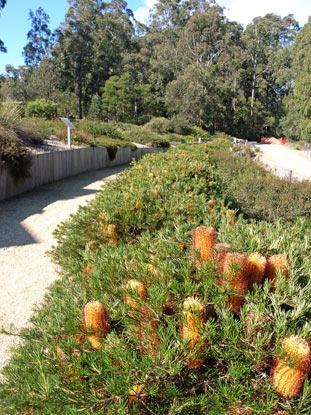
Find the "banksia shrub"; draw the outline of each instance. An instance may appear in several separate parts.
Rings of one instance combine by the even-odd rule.
[[[267,261],[266,258],[258,253],[254,253],[249,255],[247,259],[248,267],[248,289],[252,291],[254,284],[257,284],[258,286],[262,283],[265,276],[266,269],[267,265]]]
[[[232,313],[238,314],[244,302],[244,298],[247,291],[248,284],[247,271],[247,261],[246,257],[242,254],[234,253],[228,253],[225,258],[224,263],[224,284],[228,284],[231,289],[237,293],[237,295],[231,295],[230,299],[231,309]]]
[[[292,398],[297,396],[301,391],[310,366],[310,348],[307,342],[303,338],[293,335],[292,336],[285,338],[282,343],[282,356],[276,359],[272,368],[271,376],[274,389],[281,395],[286,398]]]
[[[206,309],[203,305],[197,298],[193,297],[188,297],[183,304],[183,319],[184,321],[181,328],[183,339],[187,341],[190,349],[192,350],[196,349],[201,342],[201,333],[206,321]],[[189,358],[186,362],[187,366],[191,368],[198,368],[204,363],[204,359],[197,358]],[[197,351],[200,352],[204,349],[205,345],[204,343]]]
[[[88,335],[89,340],[94,349],[101,349],[101,341],[103,337],[107,335],[110,331],[110,323],[109,319],[108,314],[102,302],[94,300],[87,303],[83,308],[82,312],[83,326],[85,331]]]
[[[202,262],[208,262],[212,260],[214,255],[214,248],[217,236],[216,230],[212,227],[201,226],[194,229],[192,241],[193,259],[193,263],[195,268],[199,268]]]
[[[286,279],[288,279],[289,275],[289,264],[286,255],[282,254],[277,254],[279,255],[274,255],[269,258],[267,262],[267,267],[266,271],[267,279],[272,282],[272,287],[275,287],[277,283],[277,272],[282,272]]]

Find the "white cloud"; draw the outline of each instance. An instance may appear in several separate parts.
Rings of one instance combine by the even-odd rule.
[[[226,6],[225,15],[230,19],[228,20],[236,21],[245,25],[250,24],[254,17],[266,15],[268,13],[273,13],[282,17],[283,17],[289,14],[293,14],[295,18],[299,23],[301,27],[308,21],[308,17],[311,16],[311,4],[310,0],[262,0],[258,1],[244,0],[219,0],[218,3],[222,6]]]
[[[144,0],[144,6],[140,7],[135,11],[134,12],[135,19],[142,23],[147,23],[149,15],[150,9],[152,9],[155,4],[156,4],[157,0]]]

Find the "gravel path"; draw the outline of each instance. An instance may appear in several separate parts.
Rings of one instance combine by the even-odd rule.
[[[311,156],[307,155],[302,151],[294,150],[284,145],[272,145],[264,144],[262,145],[258,145],[262,152],[258,157],[262,162],[272,169],[276,169],[279,176],[282,170],[287,169],[292,170],[292,177],[301,180],[308,179],[306,180],[311,180]]]
[[[13,323],[18,329],[26,325],[32,313],[34,305],[41,301],[48,286],[58,277],[57,268],[45,254],[55,242],[52,233],[58,224],[67,219],[69,215],[77,211],[78,206],[93,198],[104,183],[115,178],[117,173],[123,170],[124,166],[113,168],[86,173],[48,185],[43,186],[39,189],[0,203],[0,284],[1,288],[0,295],[0,326],[7,327]],[[9,358],[8,348],[19,341],[16,337],[0,334],[0,371]]]

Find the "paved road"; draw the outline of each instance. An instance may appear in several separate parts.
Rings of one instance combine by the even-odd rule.
[[[276,173],[281,176],[282,170],[287,169],[292,170],[292,174],[293,178],[300,180],[306,179],[311,181],[311,156],[307,155],[302,151],[294,150],[287,146],[283,145],[275,145],[263,144],[258,146],[262,152],[259,156],[259,159],[271,169],[276,169]]]
[[[32,313],[34,305],[42,300],[47,287],[58,278],[56,266],[52,264],[46,253],[55,242],[52,233],[59,223],[67,219],[69,215],[77,211],[78,206],[93,198],[104,183],[114,178],[116,174],[123,170],[124,166],[86,173],[51,184],[43,186],[39,189],[8,200],[0,202],[0,284],[1,288],[0,295],[0,326],[8,327],[11,323],[20,328],[26,325]],[[18,342],[17,338],[0,334],[0,370],[9,358],[8,347]]]

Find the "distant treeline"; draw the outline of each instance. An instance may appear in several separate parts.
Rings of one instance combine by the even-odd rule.
[[[311,140],[311,69],[311,18],[301,30],[292,14],[282,18],[274,14],[268,14],[264,17],[257,17],[244,29],[240,24],[228,20],[224,15],[223,8],[213,1],[195,0],[159,0],[151,11],[148,26],[136,21],[126,2],[121,0],[106,2],[99,0],[72,0],[64,21],[53,34],[49,28],[49,17],[41,7],[35,12],[30,12],[31,28],[27,34],[28,42],[23,51],[26,65],[15,68],[9,65],[5,68],[8,73],[1,78],[1,99],[27,103],[41,98],[57,104],[58,114],[94,119],[122,121],[143,124],[153,116],[178,117],[186,119],[191,123],[212,132],[219,130],[245,138],[255,138],[274,135],[295,139]]]

